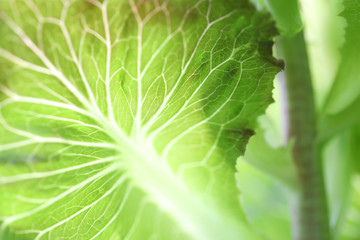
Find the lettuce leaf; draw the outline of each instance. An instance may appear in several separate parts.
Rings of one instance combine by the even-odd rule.
[[[0,83],[0,236],[4,239],[163,239],[258,239],[257,234],[248,226],[239,202],[235,178],[235,161],[243,152],[248,139],[252,135],[256,117],[262,114],[271,100],[272,80],[280,68],[271,55],[271,38],[276,32],[268,16],[258,12],[246,1],[176,0],[172,1],[98,0],[16,0],[0,2]]]

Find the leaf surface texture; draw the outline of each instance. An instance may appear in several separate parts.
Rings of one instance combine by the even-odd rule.
[[[257,235],[248,227],[239,202],[235,178],[235,161],[243,152],[248,139],[252,135],[256,117],[262,113],[271,101],[272,81],[279,68],[272,58],[270,39],[275,32],[269,17],[257,12],[247,1],[175,1],[95,0],[81,1],[15,0],[0,2],[0,83],[0,208],[1,236],[7,239],[235,239],[257,239]]]

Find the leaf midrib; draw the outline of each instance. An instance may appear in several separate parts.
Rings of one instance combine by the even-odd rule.
[[[128,167],[127,172],[133,180],[134,184],[143,190],[154,203],[162,210],[167,213],[178,222],[182,229],[194,239],[203,240],[216,239],[239,239],[239,237],[252,235],[249,230],[243,228],[233,216],[225,214],[227,212],[220,212],[220,209],[209,199],[205,200],[202,195],[195,192],[190,191],[182,179],[176,176],[171,168],[158,153],[150,141],[145,138],[141,137],[133,140],[133,149],[128,149],[127,153],[124,157]]]

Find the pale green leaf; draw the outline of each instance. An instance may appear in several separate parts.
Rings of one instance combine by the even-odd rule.
[[[263,0],[266,7],[272,15],[276,23],[276,25],[281,35],[291,36],[301,31],[303,27],[298,4],[298,0]]]
[[[289,199],[291,199],[291,193],[288,188],[285,188],[282,182],[279,182],[277,178],[275,178],[262,169],[255,167],[242,157],[238,161],[237,166],[238,170],[237,179],[241,192],[240,196],[242,205],[251,225],[268,240],[287,240],[291,239],[291,221],[290,223],[291,205]]]
[[[360,71],[358,65],[360,61],[360,43],[360,2],[357,0],[344,0],[344,10],[341,15],[346,19],[347,23],[345,39],[345,43],[341,51],[341,55],[342,59],[333,85],[327,99],[325,112],[331,114],[335,114],[340,112],[348,107],[360,96]]]

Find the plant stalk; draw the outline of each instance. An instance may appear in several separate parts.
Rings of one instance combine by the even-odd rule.
[[[294,141],[292,153],[292,158],[295,164],[296,168],[299,186],[299,191],[295,203],[293,229],[293,238],[296,240],[331,240],[330,233],[328,211],[327,207],[326,192],[324,184],[322,167],[317,148],[317,138],[316,115],[314,97],[303,31],[292,36],[280,36],[278,40],[278,45],[281,55],[285,62],[285,68],[287,104],[288,121],[289,131],[287,139]]]

